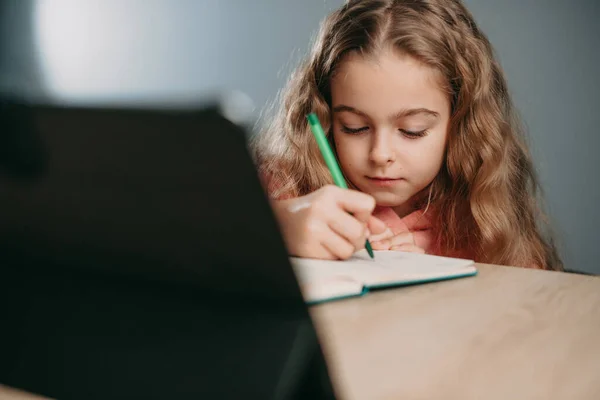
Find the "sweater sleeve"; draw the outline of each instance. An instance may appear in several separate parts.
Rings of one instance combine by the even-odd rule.
[[[289,199],[294,197],[292,193],[279,193],[281,188],[282,184],[275,179],[272,174],[264,170],[260,172],[259,177],[260,181],[268,196],[270,198],[274,200],[282,200]]]

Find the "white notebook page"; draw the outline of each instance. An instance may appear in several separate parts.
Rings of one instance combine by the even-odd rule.
[[[464,274],[475,270],[474,261],[395,251],[376,251],[374,260],[370,258],[364,249],[346,261],[335,261],[300,258],[291,258],[292,264],[301,284],[306,283],[313,285],[319,282],[331,281],[335,278],[345,278],[360,282],[366,286],[397,282],[408,282]]]

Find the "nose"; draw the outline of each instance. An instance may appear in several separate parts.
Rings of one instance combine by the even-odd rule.
[[[371,161],[377,165],[381,165],[382,166],[390,164],[395,161],[396,157],[392,144],[392,136],[389,132],[379,131],[372,135],[372,141],[371,146],[370,157]]]

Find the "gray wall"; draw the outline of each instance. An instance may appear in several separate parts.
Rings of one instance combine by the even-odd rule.
[[[65,100],[122,102],[185,98],[225,89],[241,89],[253,98],[258,109],[275,97],[292,65],[306,50],[319,21],[330,10],[342,4],[341,0],[54,0],[12,1],[13,15],[23,16],[23,7],[31,7],[34,35],[4,37],[11,49],[11,68],[2,70],[0,85],[6,87],[17,82],[14,73],[33,81],[41,78],[40,92]],[[468,5],[495,46],[508,77],[509,85],[530,132],[533,151],[546,193],[547,208],[559,235],[562,253],[569,268],[599,273],[600,246],[596,245],[596,227],[600,226],[599,193],[595,172],[600,167],[598,126],[600,119],[594,108],[599,103],[600,79],[595,70],[600,63],[598,48],[600,7],[595,0],[467,0]],[[32,40],[38,51],[28,53],[22,50],[22,43]]]
[[[600,64],[600,24],[600,3],[596,0],[465,0],[475,17],[494,45],[507,75],[509,86],[529,132],[532,150],[546,196],[546,209],[556,229],[566,267],[600,274],[600,246],[597,242],[600,223],[600,192],[598,174],[600,170],[600,113],[597,109],[600,104],[600,76],[597,69]]]
[[[13,69],[32,69],[28,63],[32,55],[23,52],[21,45],[33,40],[46,91],[63,100],[100,102],[107,101],[127,102],[187,98],[228,89],[240,90],[250,95],[258,107],[266,103],[284,83],[288,71],[309,46],[308,40],[324,15],[343,1],[317,0],[290,1],[274,0],[13,0],[8,8],[13,18],[8,23],[13,26],[23,24],[25,15],[30,13],[34,31],[32,36],[22,29],[18,38],[3,37],[9,41],[12,56],[19,55],[25,62],[12,62]],[[5,75],[0,82],[7,80]]]

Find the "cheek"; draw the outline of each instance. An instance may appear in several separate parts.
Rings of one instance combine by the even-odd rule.
[[[414,148],[410,155],[411,159],[411,165],[419,171],[419,174],[425,178],[429,179],[437,175],[444,162],[446,147],[446,143],[445,138],[441,140],[435,139],[437,140],[432,140],[424,141]]]
[[[432,144],[428,149],[429,159],[429,165],[433,168],[439,169],[444,161],[446,145],[445,140],[444,142],[436,143]]]
[[[364,143],[360,143],[357,137],[354,137],[338,133],[334,134],[334,141],[339,162],[341,167],[345,173],[350,174],[354,171],[360,168],[361,163],[365,156],[365,152]]]

